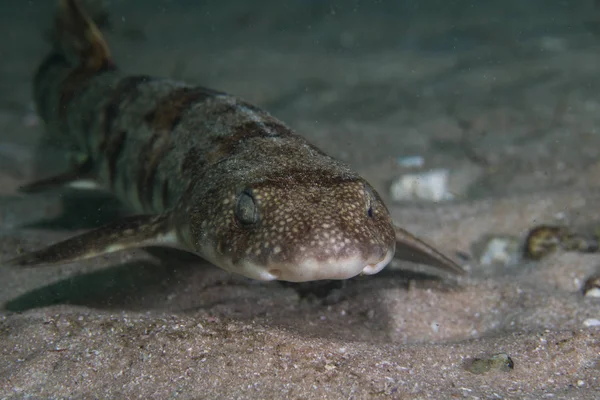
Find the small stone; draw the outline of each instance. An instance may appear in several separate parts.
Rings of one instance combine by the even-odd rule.
[[[599,248],[598,239],[592,236],[576,233],[567,227],[563,226],[540,225],[535,227],[530,230],[526,238],[524,246],[524,256],[530,259],[537,260],[549,254],[558,249],[565,251],[573,251],[585,253],[596,252]]]
[[[325,370],[330,371],[334,370],[335,368],[336,370],[336,366],[332,364],[326,364],[325,366]]]
[[[582,289],[584,296],[589,297],[593,297],[600,298],[600,274],[596,274],[588,278],[585,282]]]
[[[584,320],[583,324],[587,327],[600,327],[600,320],[598,319],[589,318],[589,319]]]
[[[437,202],[444,200],[450,200],[454,196],[449,192],[448,187],[449,171],[445,169],[438,169],[416,174],[407,174],[402,176],[392,183],[390,190],[391,197],[395,201],[422,200]]]
[[[514,363],[512,359],[505,353],[498,353],[486,358],[476,358],[471,361],[467,364],[466,369],[470,372],[476,374],[484,374],[494,370],[497,371],[507,372],[514,369]]]
[[[560,245],[562,241],[562,237],[570,233],[564,227],[558,226],[539,225],[530,230],[525,240],[524,251],[524,256],[530,259],[537,260],[555,251]]]
[[[484,266],[498,265],[507,266],[517,264],[520,258],[520,243],[518,238],[510,236],[487,236],[474,245],[473,253],[477,256],[480,264]]]

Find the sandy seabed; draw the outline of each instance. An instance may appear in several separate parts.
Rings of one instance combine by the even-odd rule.
[[[122,69],[187,80],[236,94],[269,110],[329,153],[348,162],[364,174],[385,197],[396,222],[463,262],[470,276],[457,279],[399,262],[375,276],[306,285],[254,282],[170,252],[129,251],[78,264],[28,270],[0,269],[0,398],[365,398],[594,399],[600,397],[600,318],[600,301],[581,295],[585,279],[600,271],[599,255],[558,252],[540,261],[492,266],[480,265],[473,249],[489,234],[522,238],[531,227],[541,223],[561,223],[577,229],[600,222],[600,96],[598,27],[592,2],[561,9],[561,2],[501,2],[474,7],[462,0],[443,10],[436,1],[408,2],[270,2],[266,0],[247,2],[110,1],[111,31],[107,34]],[[0,233],[3,258],[14,255],[20,248],[30,250],[90,228],[119,214],[115,201],[95,194],[55,192],[26,197],[16,193],[19,185],[61,167],[61,155],[39,149],[44,132],[32,108],[31,77],[46,48],[40,34],[48,22],[51,2],[9,0],[0,4]],[[396,164],[397,157],[423,156],[425,167],[450,170],[453,201],[394,203],[389,195],[390,182],[405,171]],[[469,367],[475,359],[506,353],[514,366],[477,374]]]

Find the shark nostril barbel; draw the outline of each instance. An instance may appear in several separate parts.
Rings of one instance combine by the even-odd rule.
[[[387,251],[380,259],[374,262],[371,262],[366,265],[361,272],[363,274],[370,275],[375,274],[381,271],[384,267],[388,265],[394,255],[393,249]]]
[[[267,272],[270,274],[274,277],[275,280],[279,279],[282,275],[282,271],[279,269],[271,269]]]

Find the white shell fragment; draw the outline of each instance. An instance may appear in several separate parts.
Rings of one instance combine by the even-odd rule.
[[[600,298],[600,274],[596,274],[588,278],[585,282],[583,286],[583,293],[585,297]]]
[[[500,265],[507,266],[516,264],[519,260],[519,242],[516,238],[505,236],[507,237],[499,236],[493,236],[488,238],[488,240],[483,242],[479,259],[480,264],[484,266]]]
[[[585,296],[588,297],[600,298],[600,288],[592,288],[585,293]]]
[[[420,173],[403,175],[391,184],[390,193],[393,201],[422,200],[437,202],[445,200],[449,200],[454,198],[448,189],[449,171],[445,169],[437,169]]]
[[[587,327],[600,327],[600,320],[598,319],[590,318],[583,321],[583,325]]]

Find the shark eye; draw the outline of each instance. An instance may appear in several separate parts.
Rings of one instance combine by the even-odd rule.
[[[375,196],[372,189],[367,185],[365,183],[364,188],[364,189],[366,200],[366,212],[369,218],[372,218],[374,214],[374,208],[376,200]]]
[[[253,196],[251,190],[244,190],[238,197],[235,209],[235,215],[240,224],[245,227],[256,224],[258,222],[259,218],[257,207]]]

